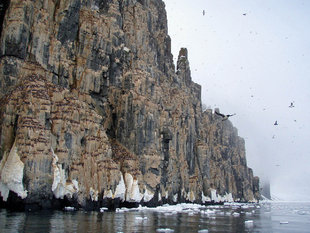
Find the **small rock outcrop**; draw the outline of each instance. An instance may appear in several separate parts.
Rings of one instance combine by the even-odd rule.
[[[259,180],[246,165],[244,140],[240,137],[230,121],[223,121],[210,110],[201,111],[201,86],[192,82],[187,49],[181,48],[175,72],[171,50],[171,41],[167,31],[167,20],[164,3],[160,0],[107,0],[61,0],[23,1],[11,0],[8,5],[0,9],[1,28],[0,51],[0,161],[0,191],[3,205],[26,208],[60,208],[68,204],[89,209],[97,209],[101,207],[134,206],[138,204],[154,206],[166,203],[192,202],[205,203],[232,201],[254,201],[259,199]]]

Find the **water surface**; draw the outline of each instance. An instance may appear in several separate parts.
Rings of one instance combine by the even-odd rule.
[[[33,233],[42,232],[126,232],[184,232],[188,233],[193,232],[285,232],[289,233],[296,232],[310,232],[310,203],[291,203],[280,202],[276,203],[262,203],[258,205],[247,204],[243,205],[204,206],[185,204],[174,206],[167,206],[156,208],[118,209],[114,212],[103,211],[105,212],[67,211],[50,211],[28,212],[12,212],[4,209],[0,210],[0,232],[29,232]]]

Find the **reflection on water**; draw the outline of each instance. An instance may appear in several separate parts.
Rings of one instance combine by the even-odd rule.
[[[54,233],[59,232],[309,232],[310,226],[310,203],[266,203],[258,205],[249,205],[209,206],[187,205],[154,209],[140,208],[132,210],[122,209],[116,212],[97,212],[75,211],[71,212],[53,211],[31,212],[11,212],[4,209],[0,210],[0,232],[50,232]]]

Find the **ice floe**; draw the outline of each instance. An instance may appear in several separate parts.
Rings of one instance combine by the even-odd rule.
[[[148,219],[148,217],[141,217],[139,216],[134,219],[139,220],[143,221]]]
[[[155,231],[157,232],[174,232],[174,230],[169,228],[160,228]]]
[[[253,227],[254,225],[254,221],[252,220],[247,220],[244,222],[246,227]]]
[[[198,233],[208,233],[209,232],[208,229],[201,229],[203,230],[199,230]]]
[[[100,212],[104,212],[108,210],[109,209],[105,207],[101,207],[103,208],[100,208]]]

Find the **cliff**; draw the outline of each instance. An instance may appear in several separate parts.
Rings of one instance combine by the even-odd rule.
[[[171,42],[167,32],[167,20],[164,3],[160,0],[28,0],[22,1],[12,0],[1,9],[0,72],[0,133],[0,189],[3,205],[27,208],[60,208],[68,204],[90,209],[94,209],[104,206],[111,208],[140,204],[152,206],[166,203],[189,202],[204,203],[228,201],[253,201],[259,198],[258,179],[246,165],[244,140],[238,136],[237,131],[229,121],[223,121],[210,110],[203,112],[201,108],[201,87],[192,81],[187,52],[184,48],[180,50],[176,73],[170,48]]]

